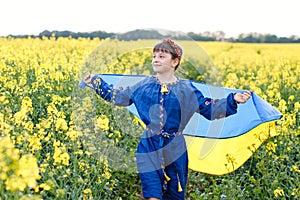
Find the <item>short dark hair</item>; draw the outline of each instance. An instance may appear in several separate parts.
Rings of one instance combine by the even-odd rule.
[[[175,70],[176,70],[180,63],[182,57],[183,51],[181,47],[172,40],[168,38],[167,38],[159,41],[153,48],[153,52],[161,51],[164,52],[168,52],[172,55],[172,59],[174,59],[178,58],[179,60],[178,64],[175,68]]]

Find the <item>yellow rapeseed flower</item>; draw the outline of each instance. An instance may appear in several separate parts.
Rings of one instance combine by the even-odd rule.
[[[284,196],[284,191],[281,189],[275,189],[274,192],[275,197],[282,196]]]
[[[3,104],[8,104],[9,102],[9,100],[5,97],[7,96],[0,96],[0,103]]]
[[[19,168],[16,173],[17,175],[22,177],[23,178],[23,182],[25,182],[28,187],[32,187],[36,184],[36,180],[40,179],[39,171],[37,163],[37,159],[34,156],[30,155],[23,155],[19,161]]]
[[[64,131],[68,130],[68,125],[65,119],[61,118],[59,118],[56,120],[55,129],[56,127],[56,131],[61,131],[59,130]]]
[[[85,194],[92,194],[92,193],[91,189],[86,189],[82,192]]]
[[[40,138],[39,138],[35,135],[31,136],[30,135],[28,139],[29,145],[30,150],[31,148],[31,153],[33,153],[37,150],[41,150],[42,148],[42,147],[41,143]]]
[[[20,190],[18,191],[23,191],[29,187],[33,187],[36,185],[36,181],[40,179],[39,171],[38,167],[37,160],[34,156],[27,154],[24,155],[20,158],[19,152],[14,146],[12,142],[8,136],[1,138],[0,143],[0,179],[5,181],[6,190],[15,191]]]
[[[48,116],[52,116],[50,117],[57,116],[58,115],[58,111],[56,107],[52,102],[51,104],[49,104],[47,108],[47,112]]]
[[[271,154],[273,153],[271,152],[276,152],[276,146],[278,145],[273,142],[269,142],[266,144],[266,148],[270,155]]]
[[[16,125],[23,125],[28,118],[28,116],[26,110],[22,110],[20,111],[19,111],[14,114],[14,120]]]
[[[293,165],[292,168],[293,171],[300,173],[300,169],[295,165]]]
[[[62,144],[59,140],[55,140],[53,144],[54,150],[53,158],[54,160],[54,165],[57,165],[62,164],[66,166],[70,165],[69,164],[70,157],[66,149],[64,144]]]
[[[99,130],[99,128],[103,130],[104,131],[108,131],[109,129],[109,120],[107,116],[106,115],[102,115],[98,117],[97,116],[95,123],[95,131]]]
[[[78,132],[79,131],[73,130],[69,130],[70,131],[66,132],[66,135],[72,140],[77,140],[80,135]]]

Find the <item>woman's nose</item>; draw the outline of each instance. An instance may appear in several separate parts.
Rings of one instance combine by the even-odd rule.
[[[152,63],[157,63],[158,61],[158,59],[154,57],[152,60]]]

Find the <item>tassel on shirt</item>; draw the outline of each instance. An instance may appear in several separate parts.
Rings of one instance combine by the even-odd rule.
[[[166,168],[162,165],[161,167],[166,180],[166,181],[170,181],[171,179],[166,173],[164,169]]]
[[[166,181],[170,181],[171,180],[170,176],[169,178],[165,172],[164,171],[164,175],[166,179]]]
[[[178,192],[182,192],[183,190],[181,186],[180,180],[178,175],[177,173],[178,185]]]
[[[182,192],[183,190],[181,186],[180,181],[178,181],[178,192]]]
[[[161,87],[161,93],[163,94],[167,94],[169,91],[166,84],[164,83]]]

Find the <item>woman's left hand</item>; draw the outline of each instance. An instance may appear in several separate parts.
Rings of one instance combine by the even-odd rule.
[[[250,91],[247,91],[243,93],[235,93],[234,96],[234,100],[238,103],[246,103],[251,96],[252,96]]]

